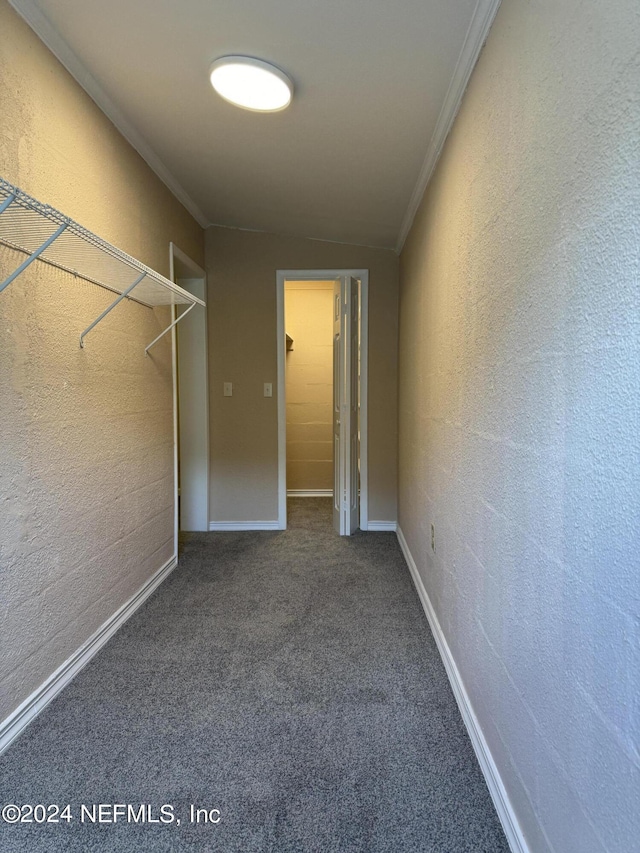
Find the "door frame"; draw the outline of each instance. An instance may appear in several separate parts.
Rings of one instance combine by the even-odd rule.
[[[174,534],[175,554],[178,554],[178,539],[180,527],[179,508],[179,485],[178,474],[179,440],[178,426],[179,410],[177,353],[177,335],[175,325],[172,331],[172,364],[173,386],[173,445],[174,467]],[[185,278],[187,276],[177,276],[177,263],[188,270],[190,278],[203,280],[206,294],[207,282],[206,271],[195,262],[174,243],[170,242],[169,246],[170,252],[170,280],[176,283],[176,277]],[[209,523],[210,462],[209,457],[209,395],[207,318],[205,314],[205,336],[204,345],[205,369],[204,373],[205,393],[204,397],[205,409],[205,422],[203,426],[206,431],[206,492],[203,497],[206,507],[207,528]],[[177,312],[175,304],[171,309],[172,320],[176,320]]]
[[[286,463],[286,384],[285,375],[286,353],[285,330],[285,284],[286,280],[297,281],[325,281],[348,276],[359,279],[361,283],[360,376],[360,529],[364,531],[368,530],[368,315],[369,269],[329,269],[307,270],[276,270],[277,333],[277,402],[278,424],[278,529],[286,530],[287,524]]]

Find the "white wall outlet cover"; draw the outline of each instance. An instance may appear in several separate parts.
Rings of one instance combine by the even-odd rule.
[[[264,383],[264,397],[272,397],[272,383]]]
[[[224,396],[228,396],[228,397],[232,396],[232,383],[230,382],[225,382],[223,385],[223,392]]]

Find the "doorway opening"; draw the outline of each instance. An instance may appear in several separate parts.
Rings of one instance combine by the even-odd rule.
[[[287,524],[287,496],[332,497],[334,528],[342,535],[349,535],[359,527],[366,531],[368,526],[367,427],[367,364],[368,270],[279,270],[277,274],[278,379],[278,527],[285,530]]]
[[[207,320],[206,310],[189,313],[174,329],[174,441],[176,550],[178,531],[207,531],[209,527],[209,430]],[[206,301],[206,272],[175,245],[170,243],[170,279],[189,292]]]
[[[333,437],[333,310],[334,281],[285,281],[285,333],[286,339],[285,362],[286,416],[286,475],[287,497],[333,497],[334,479]]]

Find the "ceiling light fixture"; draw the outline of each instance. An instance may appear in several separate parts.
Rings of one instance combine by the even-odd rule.
[[[293,83],[286,74],[271,64],[255,58],[242,56],[226,56],[214,61],[209,70],[211,84],[221,97],[239,107],[256,112],[273,112],[285,109],[291,101],[293,90]]]

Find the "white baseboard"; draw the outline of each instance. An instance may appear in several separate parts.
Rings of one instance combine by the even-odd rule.
[[[165,579],[177,565],[177,557],[174,555],[123,605],[70,657],[6,719],[0,723],[0,755],[34,718],[62,691],[118,630],[135,612]]]
[[[368,532],[397,532],[397,522],[393,521],[381,521],[369,520],[367,528]]]
[[[397,537],[422,604],[447,673],[455,697],[503,829],[512,853],[531,853],[521,830],[518,820],[465,688],[458,669],[438,620],[434,609],[400,526],[397,527]]]
[[[333,497],[333,489],[315,490],[296,490],[292,489],[287,491],[287,497]]]
[[[209,531],[251,531],[274,530],[280,529],[278,520],[272,520],[270,521],[209,521]]]

